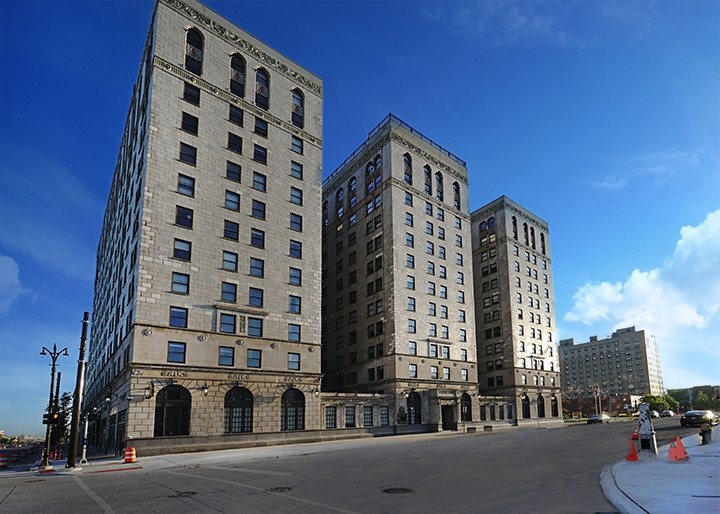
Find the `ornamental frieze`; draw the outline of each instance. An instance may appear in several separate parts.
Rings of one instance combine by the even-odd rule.
[[[419,155],[424,159],[439,168],[445,171],[462,182],[467,185],[468,181],[467,177],[433,156],[416,145],[408,141],[395,132],[391,132],[390,135],[391,139],[392,139],[408,149]]]
[[[154,66],[202,89],[229,103],[240,106],[249,113],[301,138],[311,144],[320,148],[322,147],[322,140],[276,117],[246,101],[191,74],[185,70],[155,55],[154,60]]]
[[[203,15],[196,10],[189,6],[179,0],[165,0],[166,4],[178,12],[184,15],[192,20],[202,24],[207,28],[228,41],[232,42],[235,46],[259,60],[281,72],[316,95],[322,97],[322,87],[298,72],[290,68],[285,64],[264,52],[250,42],[229,30],[215,21]]]

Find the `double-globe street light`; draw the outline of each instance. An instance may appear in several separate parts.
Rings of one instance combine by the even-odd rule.
[[[55,381],[56,367],[56,363],[59,356],[69,356],[67,348],[57,351],[57,346],[54,342],[52,350],[50,350],[46,347],[43,347],[39,355],[49,355],[52,360],[50,390],[48,410],[48,414],[53,413],[53,388]],[[51,426],[53,426],[48,422],[46,430],[46,434],[45,449],[41,465],[46,468],[50,466],[49,461]]]

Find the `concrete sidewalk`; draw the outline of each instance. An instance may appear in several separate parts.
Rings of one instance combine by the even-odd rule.
[[[638,461],[621,461],[603,470],[600,477],[600,483],[606,497],[621,513],[636,514],[720,513],[720,427],[716,426],[712,431],[712,444],[701,445],[699,435],[686,436],[682,441],[689,458],[682,461],[668,461],[669,444],[659,448],[657,457],[641,454]]]

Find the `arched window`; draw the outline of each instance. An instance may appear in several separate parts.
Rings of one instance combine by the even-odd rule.
[[[231,66],[230,91],[235,95],[244,98],[245,94],[246,70],[246,64],[244,59],[238,53],[231,56]]]
[[[494,232],[496,227],[495,219],[494,217],[490,217],[488,220],[488,230],[492,232]]]
[[[327,226],[329,222],[328,209],[328,203],[326,200],[323,204],[323,223],[326,227]]]
[[[453,204],[454,208],[459,210],[461,209],[460,188],[458,182],[453,182]]]
[[[296,89],[292,91],[292,119],[291,117],[292,124],[300,128],[304,128],[304,97],[301,91]]]
[[[408,393],[407,402],[408,420],[408,424],[422,424],[422,413],[421,398],[418,393],[413,391],[413,392]]]
[[[544,233],[540,233],[541,249],[542,254],[545,255],[546,253],[546,249],[545,238]]]
[[[203,50],[204,46],[203,37],[201,33],[196,29],[192,28],[187,30],[186,37],[185,62],[185,68],[192,73],[198,75],[202,75]]]
[[[403,157],[404,163],[404,182],[409,185],[412,185],[412,160],[409,154],[405,153]]]
[[[531,248],[534,249],[536,248],[535,231],[534,227],[530,227],[530,234]]]
[[[375,189],[374,179],[375,169],[371,161],[370,163],[367,164],[365,171],[365,177],[366,187],[367,193],[371,193]]]
[[[524,396],[523,396],[521,400],[522,414],[523,419],[528,419],[531,417],[530,408],[530,403],[529,399],[526,395]]]
[[[460,399],[461,417],[461,421],[472,421],[472,403],[470,395],[464,392]]]
[[[349,200],[349,204],[350,208],[356,207],[357,201],[357,180],[354,176],[348,181]]]
[[[432,173],[430,168],[427,164],[424,168],[424,190],[427,195],[432,195]]]
[[[553,417],[557,417],[559,416],[558,405],[557,397],[553,394],[551,397],[551,416]]]
[[[256,106],[265,110],[269,110],[269,105],[270,79],[268,73],[263,69],[261,68],[256,71],[255,101]]]
[[[524,244],[527,245],[529,244],[528,227],[527,223],[523,223],[524,239]]]
[[[438,171],[435,175],[435,188],[436,190],[435,195],[438,200],[443,201],[444,199],[444,195],[443,178],[442,174]]]
[[[382,164],[382,159],[380,155],[377,155],[375,158],[375,169],[378,170],[382,169],[383,165]]]
[[[154,437],[189,435],[190,429],[191,396],[188,390],[181,386],[177,385],[169,385],[160,390],[156,396],[155,418],[154,429]]]
[[[304,430],[305,398],[303,393],[299,389],[292,388],[285,391],[282,396],[281,401],[281,431]]]
[[[336,207],[336,213],[338,218],[342,217],[344,213],[344,191],[341,187],[336,193],[336,199],[335,197]]]
[[[540,418],[544,418],[545,416],[545,401],[543,396],[542,395],[538,395],[537,401],[538,417]]]
[[[516,241],[518,238],[518,233],[517,222],[517,218],[514,216],[512,216],[512,227],[513,237]]]
[[[247,388],[241,387],[234,387],[226,393],[224,401],[224,433],[233,433],[252,432],[253,420],[253,395]]]

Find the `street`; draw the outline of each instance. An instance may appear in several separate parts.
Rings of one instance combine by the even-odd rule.
[[[98,462],[72,474],[44,475],[0,471],[0,512],[24,513],[127,512],[234,512],[353,513],[616,512],[605,498],[597,481],[603,467],[624,459],[635,423],[628,420],[601,425],[572,424],[560,429],[531,429],[479,434],[442,433],[178,455],[138,459],[138,464],[105,468]],[[681,428],[677,419],[654,420],[659,445],[667,444],[668,438],[696,433],[696,428]]]

